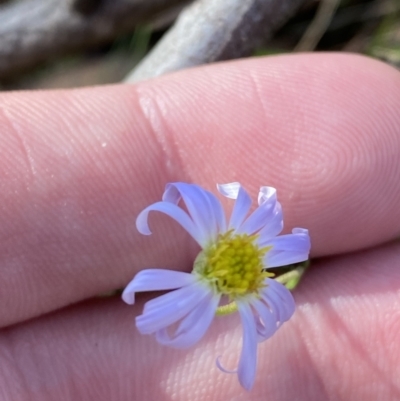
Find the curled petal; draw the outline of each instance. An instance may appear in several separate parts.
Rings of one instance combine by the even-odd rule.
[[[263,302],[258,299],[256,299],[251,302],[252,306],[258,314],[258,318],[256,320],[256,326],[258,337],[259,342],[263,341],[271,337],[276,331],[278,327],[278,323],[276,314]]]
[[[201,301],[182,321],[172,338],[168,333],[166,328],[159,330],[156,334],[156,339],[161,344],[176,348],[186,348],[191,346],[198,342],[204,335],[211,323],[215,315],[215,312],[221,296],[216,296],[210,292],[208,296]]]
[[[280,325],[291,318],[295,310],[295,303],[292,295],[290,291],[282,284],[273,279],[266,278],[267,285],[262,292],[262,296],[263,300],[269,307],[271,311],[274,315],[276,320]]]
[[[255,321],[253,313],[249,304],[244,302],[237,302],[239,314],[240,314],[243,326],[243,346],[240,357],[238,369],[238,378],[240,383],[246,390],[250,390],[254,384],[257,364],[257,333]]]
[[[267,279],[270,286],[271,290],[273,290],[275,295],[280,299],[281,311],[281,316],[280,322],[282,323],[288,321],[293,315],[295,311],[295,302],[292,293],[282,284],[275,280],[271,279]],[[268,299],[272,299],[272,295],[268,295]]]
[[[283,221],[283,217],[281,203],[277,202],[274,208],[268,221],[265,225],[259,232],[259,242],[261,243],[275,237],[280,234],[284,226]]]
[[[221,184],[217,184],[217,188],[220,193],[224,196],[230,199],[237,199],[241,186],[239,182],[231,182],[233,183]]]
[[[216,365],[222,372],[230,374],[236,374],[238,371],[238,369],[226,369],[226,368],[222,366],[220,359],[221,359],[221,356],[218,356],[216,360]]]
[[[124,290],[122,294],[122,299],[128,304],[134,304],[135,300],[135,293],[149,291],[166,290],[179,288],[193,283],[195,279],[192,274],[161,269],[149,269],[139,272]]]
[[[257,336],[256,317],[253,313],[249,303],[237,301],[238,311],[241,317],[243,328],[243,346],[241,352],[238,368],[234,370],[230,370],[223,367],[220,361],[220,357],[217,357],[216,364],[219,369],[225,373],[237,373],[240,384],[247,390],[251,390],[255,380],[257,361]],[[255,301],[254,299],[251,303]]]
[[[310,240],[308,230],[296,228],[292,230],[292,234],[288,234],[280,236],[268,241],[263,242],[262,245],[272,245],[274,250],[281,251],[288,251],[309,252],[310,248]]]
[[[224,229],[226,227],[219,227],[224,224],[225,219],[222,207],[219,201],[214,195],[198,186],[193,184],[179,183],[172,183],[167,185],[163,197],[163,201],[166,202],[176,204],[182,199],[186,206],[189,214],[198,230],[201,234],[203,241],[207,241],[215,239],[220,229]]]
[[[229,224],[229,229],[238,229],[241,225],[246,217],[250,209],[252,201],[250,197],[243,187],[237,182],[227,184],[218,184],[217,187],[221,194],[231,199],[236,199],[236,201],[232,213]]]
[[[151,334],[163,329],[180,320],[195,308],[209,293],[210,290],[196,283],[190,285],[161,296],[163,302],[158,302],[144,309],[143,314],[136,318],[136,325],[139,331],[143,334]]]
[[[308,236],[309,235],[309,231],[307,229],[301,228],[294,228],[292,231],[293,234],[303,234]]]
[[[275,188],[266,186],[262,186],[264,187],[260,187],[260,190],[258,196],[258,203],[260,206],[266,202],[273,203],[277,202],[277,192]]]
[[[151,232],[148,226],[148,215],[150,211],[158,211],[163,213],[169,216],[179,223],[199,244],[201,246],[205,245],[203,234],[194,223],[187,213],[177,206],[171,203],[165,202],[157,202],[145,208],[137,217],[136,224],[137,228],[140,233],[146,235],[150,235]]]
[[[278,220],[282,217],[281,211],[281,207],[276,198],[276,189],[271,187],[262,187],[260,190],[259,201],[259,205],[257,209],[248,217],[240,228],[240,232],[246,233],[250,235],[259,231],[269,225],[271,221]],[[276,221],[274,223],[276,226]]]
[[[307,260],[309,256],[310,246],[310,239],[308,234],[308,230],[296,228],[292,232],[292,234],[283,235],[275,238],[260,242],[259,246],[271,246],[272,248],[265,256],[264,262],[267,268],[276,267],[297,263]]]

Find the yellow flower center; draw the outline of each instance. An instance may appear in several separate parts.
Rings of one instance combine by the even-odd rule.
[[[259,289],[263,287],[265,278],[273,276],[273,274],[266,272],[263,260],[264,256],[272,247],[266,247],[260,248],[257,243],[258,235],[234,234],[232,230],[219,236],[217,241],[206,248],[199,254],[194,263],[194,272],[213,286],[215,292],[228,296],[232,300],[239,296],[241,296],[251,293],[257,293]]]

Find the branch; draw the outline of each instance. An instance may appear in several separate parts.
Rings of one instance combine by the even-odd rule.
[[[163,11],[183,2],[182,0],[59,0],[24,0],[0,5],[0,77],[5,77],[49,59],[66,53],[102,43],[107,43],[119,35],[134,31],[135,25],[142,24]]]
[[[340,0],[321,0],[315,16],[313,20],[309,26],[308,26],[306,31],[294,50],[298,52],[312,51],[316,47],[329,26],[336,11],[339,6]]]
[[[150,53],[124,81],[129,82],[134,82],[154,77],[173,71],[221,60],[226,60],[251,55],[254,50],[264,44],[274,31],[287,21],[294,12],[303,4],[306,0],[198,0],[183,12],[173,27],[167,32]]]

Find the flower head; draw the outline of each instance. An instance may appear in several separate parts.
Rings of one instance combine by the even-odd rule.
[[[272,278],[269,268],[287,265],[307,260],[310,248],[309,231],[299,228],[293,229],[292,234],[278,236],[284,227],[281,206],[276,197],[276,189],[269,187],[261,187],[258,197],[258,206],[250,215],[251,199],[238,182],[218,186],[219,193],[236,201],[228,223],[220,202],[213,194],[196,185],[183,183],[172,183],[167,185],[161,202],[154,203],[142,211],[137,218],[137,228],[142,234],[149,235],[148,218],[149,211],[159,211],[173,218],[196,240],[202,249],[195,260],[192,272],[187,273],[157,269],[150,269],[139,272],[124,290],[122,297],[126,303],[133,304],[135,292],[176,289],[175,290],[145,303],[143,314],[136,318],[136,325],[141,334],[153,334],[159,343],[177,348],[190,347],[201,339],[215,316],[238,311],[243,325],[243,347],[236,372],[242,386],[249,390],[254,384],[257,360],[257,344],[271,337],[281,325],[293,315],[295,307],[292,295],[287,288]],[[180,200],[184,202],[187,212],[178,205]],[[224,369],[217,359],[217,367],[226,372],[231,372]],[[179,323],[175,331],[169,326]],[[227,300],[229,304],[219,305]]]

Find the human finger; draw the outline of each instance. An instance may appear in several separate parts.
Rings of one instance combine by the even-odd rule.
[[[258,366],[255,386],[250,393],[241,388],[235,375],[229,375],[217,370],[215,358],[221,354],[224,366],[231,368],[236,365],[242,341],[242,332],[238,316],[216,317],[209,331],[200,343],[188,350],[176,350],[161,346],[150,336],[141,336],[134,327],[132,318],[142,309],[144,297],[133,307],[127,307],[115,299],[98,301],[76,306],[2,331],[0,338],[0,389],[3,399],[43,401],[56,399],[62,401],[81,399],[114,400],[168,400],[172,401],[201,400],[260,401],[266,398],[278,401],[293,399],[300,401],[319,400],[394,400],[399,398],[398,363],[400,356],[399,337],[400,275],[398,267],[400,260],[400,244],[396,242],[378,249],[320,261],[318,268],[312,269],[295,294],[298,307],[294,317],[282,326],[272,338],[258,345]]]
[[[314,256],[350,251],[388,240],[398,234],[400,217],[400,181],[399,136],[400,76],[398,72],[378,62],[355,56],[323,55],[302,55],[250,60],[191,70],[134,86],[121,86],[69,91],[1,94],[0,128],[2,133],[0,172],[2,179],[0,241],[0,325],[7,325],[122,286],[140,269],[151,266],[189,269],[197,249],[193,241],[170,221],[157,217],[151,221],[154,233],[149,239],[139,235],[134,226],[136,216],[148,204],[159,199],[165,183],[171,181],[197,182],[211,189],[216,182],[239,181],[253,194],[260,185],[275,185],[284,208],[285,222],[289,229],[295,226],[310,228]]]

